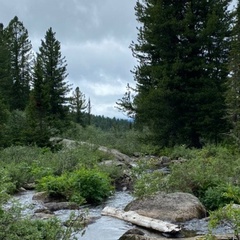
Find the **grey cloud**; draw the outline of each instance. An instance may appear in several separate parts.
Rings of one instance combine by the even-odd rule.
[[[51,26],[56,33],[56,37],[61,43],[62,55],[65,56],[68,64],[69,82],[73,84],[73,88],[79,86],[82,92],[88,97],[90,97],[93,105],[93,113],[100,115],[123,117],[114,107],[116,101],[123,96],[125,90],[124,88],[129,82],[133,84],[133,77],[130,72],[136,64],[136,60],[132,56],[129,46],[132,40],[135,40],[137,35],[135,15],[134,10],[135,0],[64,0],[7,0],[0,0],[1,7],[0,11],[1,21],[6,26],[12,18],[16,15],[28,30],[31,41],[36,52],[48,28]]]

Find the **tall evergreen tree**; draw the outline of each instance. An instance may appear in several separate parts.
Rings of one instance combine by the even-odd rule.
[[[231,47],[229,62],[229,72],[230,72],[226,86],[227,86],[226,98],[227,108],[227,118],[231,124],[231,128],[230,135],[239,146],[240,144],[240,4],[238,0],[238,4],[235,13],[235,17],[236,21],[233,28],[233,31]]]
[[[228,72],[227,68],[228,52],[231,17],[227,9],[231,0],[205,0],[201,1],[195,0],[138,0],[135,8],[137,20],[140,24],[137,42],[130,45],[134,56],[140,61],[133,71],[137,86],[137,94],[133,101],[136,109],[136,123],[147,126],[153,134],[153,139],[155,143],[163,145],[185,144],[197,147],[201,147],[201,138],[217,141],[221,133],[226,131],[226,123],[223,118],[225,113],[224,94],[224,84]]]
[[[32,92],[31,90],[30,96],[29,103],[26,109],[27,118],[28,120],[27,141],[30,143],[34,142],[39,146],[44,146],[48,145],[49,140],[50,136],[49,127],[47,119],[48,104],[47,102],[44,90],[44,83],[41,58],[40,59],[38,55],[34,64],[33,77]]]
[[[11,94],[12,84],[10,72],[10,53],[7,47],[7,43],[4,34],[4,29],[3,24],[0,24],[0,92],[2,100],[5,104],[9,105],[10,100],[12,96]]]
[[[31,106],[35,106],[35,113],[37,113],[37,117],[39,123],[47,121],[50,126],[59,128],[63,121],[66,120],[68,111],[67,104],[69,100],[67,96],[70,90],[70,85],[66,82],[67,74],[67,66],[65,58],[61,54],[61,49],[60,42],[55,38],[55,34],[52,30],[52,28],[47,30],[44,41],[42,39],[41,45],[37,54],[37,58],[34,69],[33,90],[31,96],[33,102]]]
[[[7,85],[11,85],[11,97],[9,100],[11,110],[17,109],[20,110],[24,110],[28,102],[30,89],[30,85],[32,69],[32,59],[33,61],[32,47],[31,43],[29,39],[28,32],[24,26],[22,22],[19,21],[18,17],[15,16],[10,22],[8,26],[4,30],[4,36],[10,56],[10,67],[9,71],[10,76],[9,81],[11,82]]]
[[[83,126],[84,124],[84,114],[83,114],[86,109],[87,109],[88,105],[86,101],[85,95],[80,91],[79,87],[76,87],[75,91],[73,92],[71,97],[70,98],[70,108],[75,117],[75,121]]]

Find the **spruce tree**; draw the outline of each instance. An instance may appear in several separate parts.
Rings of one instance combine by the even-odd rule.
[[[75,117],[75,121],[83,126],[85,125],[84,122],[84,111],[87,109],[88,105],[86,101],[85,95],[80,91],[79,87],[76,87],[75,91],[73,92],[71,97],[70,98],[70,107],[71,111],[74,115]]]
[[[12,84],[10,72],[10,53],[7,47],[7,42],[5,38],[3,24],[0,24],[0,92],[2,100],[5,104],[9,106],[12,95],[11,94]]]
[[[227,10],[230,0],[221,1],[217,0],[187,0],[183,1],[173,0],[138,0],[135,8],[137,20],[140,24],[137,42],[131,44],[133,55],[138,59],[139,63],[133,71],[137,85],[136,89],[137,93],[133,103],[136,111],[136,123],[149,128],[152,134],[153,143],[164,145],[186,144],[190,146],[200,147],[202,138],[212,141],[218,141],[222,133],[226,132],[226,121],[222,118],[225,114],[224,91],[224,84],[228,73],[227,64],[229,48],[231,15]]]
[[[239,146],[240,144],[240,4],[239,1],[235,12],[235,17],[236,21],[233,28],[232,40],[229,61],[229,72],[230,72],[226,86],[227,86],[226,98],[227,110],[227,118],[231,124],[231,128],[229,133],[231,137]]]
[[[67,76],[67,66],[65,57],[62,57],[61,50],[60,42],[55,38],[55,34],[50,27],[46,32],[45,39],[41,41],[41,45],[37,54],[37,58],[34,69],[33,90],[31,96],[33,101],[35,101],[35,106],[39,122],[47,121],[49,126],[54,127],[58,129],[62,127],[62,123],[67,119],[69,98],[67,96],[70,90],[70,86],[66,80]]]
[[[10,55],[9,77],[9,81],[8,85],[11,86],[11,97],[9,100],[11,111],[16,109],[20,110],[24,110],[28,102],[30,89],[30,85],[32,74],[32,59],[33,61],[32,47],[31,43],[29,39],[28,32],[24,26],[22,22],[19,21],[18,17],[15,16],[10,22],[8,26],[4,30],[4,36],[5,42]]]
[[[38,54],[34,64],[33,79],[33,84],[28,105],[26,111],[28,121],[27,138],[28,143],[35,143],[40,147],[48,145],[50,136],[48,120],[47,115],[48,107],[47,98],[44,91],[44,84],[41,59]]]

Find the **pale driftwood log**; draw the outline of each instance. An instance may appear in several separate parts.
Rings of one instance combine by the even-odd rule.
[[[116,218],[129,222],[133,223],[133,224],[147,228],[156,230],[160,232],[169,233],[176,233],[182,230],[181,229],[181,228],[177,225],[166,222],[148,217],[140,215],[137,213],[133,211],[129,211],[125,212],[125,211],[110,207],[106,206],[102,211],[102,215],[115,217]]]

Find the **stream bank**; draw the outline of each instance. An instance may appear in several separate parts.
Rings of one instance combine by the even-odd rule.
[[[94,207],[93,206],[86,208],[90,217],[96,220],[87,226],[85,230],[86,230],[84,235],[76,235],[78,239],[85,240],[117,240],[127,231],[132,228],[136,228],[136,226],[121,220],[106,216],[102,216],[101,213],[104,207],[108,206],[120,209],[124,209],[127,204],[133,200],[133,196],[128,192],[120,191],[122,192],[117,192],[107,200],[104,204]],[[182,238],[193,237],[199,235],[203,235],[208,233],[208,221],[207,217],[206,219],[194,219],[181,224],[181,227],[183,230],[181,234],[175,237]],[[25,206],[25,210],[23,210],[23,214],[28,216],[32,216],[36,210],[42,208],[43,206],[41,202],[31,199],[35,193],[34,191],[24,191],[12,197],[14,201],[16,200],[23,206]],[[63,222],[67,219],[74,210],[60,210],[54,212],[55,216]],[[232,233],[231,229],[227,226],[222,226],[214,230],[214,234],[221,234]],[[149,236],[159,238],[167,238],[169,237],[156,232],[150,232],[146,229],[138,228]],[[9,206],[11,203],[9,201]]]

